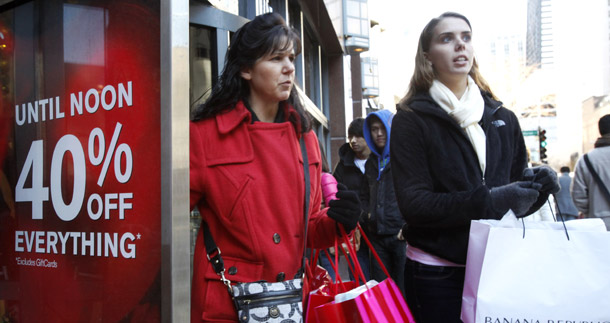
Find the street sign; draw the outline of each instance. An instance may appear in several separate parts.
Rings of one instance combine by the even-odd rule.
[[[522,131],[523,135],[524,136],[536,136],[538,135],[538,131],[536,130],[526,130]]]

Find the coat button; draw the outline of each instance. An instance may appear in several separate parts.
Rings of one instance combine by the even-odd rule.
[[[277,278],[276,276],[278,282],[280,282],[284,281],[285,277],[285,273],[284,272],[280,272],[279,274],[278,272]]]
[[[274,233],[273,237],[273,241],[277,244],[279,244],[281,240],[281,238],[279,234],[278,233]]]
[[[230,267],[228,270],[228,274],[233,275],[235,275],[237,272],[237,268],[234,266]]]

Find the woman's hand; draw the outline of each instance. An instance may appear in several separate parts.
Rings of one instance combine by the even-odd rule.
[[[545,165],[530,168],[526,168],[523,173],[523,181],[531,181],[541,185],[540,192],[552,194],[559,192],[560,186],[558,180],[557,173],[550,167]]]
[[[338,183],[338,190],[336,194],[337,199],[329,201],[329,208],[327,215],[339,223],[343,224],[346,232],[351,232],[356,227],[362,211],[360,201],[356,192],[347,190],[347,188],[344,184]]]
[[[536,201],[539,195],[539,192],[536,185],[532,184],[532,182],[521,181],[498,187],[492,188],[490,192],[492,205],[493,209],[501,213],[505,213],[510,209],[514,212],[517,217],[523,217],[524,215]]]

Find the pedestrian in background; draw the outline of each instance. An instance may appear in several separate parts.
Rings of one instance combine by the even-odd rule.
[[[570,169],[568,166],[564,166],[559,169],[561,174],[559,177],[560,191],[555,194],[556,202],[556,216],[558,221],[560,218],[559,216],[560,212],[565,221],[570,220],[576,219],[578,215],[578,211],[572,199],[570,190],[572,179],[570,175]]]
[[[359,192],[362,209],[365,213],[368,213],[368,194],[363,194],[363,190],[368,187],[367,180],[365,174],[365,164],[370,154],[370,150],[364,138],[363,130],[364,128],[364,118],[360,117],[355,119],[348,125],[348,142],[342,145],[339,149],[339,160],[334,169],[333,175],[337,180],[337,182],[346,185],[348,189]],[[365,277],[367,281],[371,279],[370,272],[370,259],[368,246],[364,243],[360,243],[360,235],[358,230],[356,230],[354,236],[359,247],[357,253],[357,258],[362,268]],[[350,279],[354,279],[353,272],[349,272]]]
[[[394,114],[386,109],[369,113],[365,120],[363,134],[371,153],[365,165],[369,197],[369,210],[364,220],[365,224],[363,228],[375,250],[394,281],[404,294],[404,265],[406,257],[406,244],[404,240],[399,240],[397,236],[405,222],[398,207],[392,175],[392,160],[390,156],[390,137],[392,121]],[[379,282],[383,281],[387,277],[376,260],[371,260],[371,278]]]
[[[338,190],[338,183],[335,177],[330,172],[330,170],[323,146],[320,146],[322,165],[321,186],[322,184],[322,208],[329,206],[330,201],[336,199],[336,193]],[[336,277],[335,271],[326,253],[321,249],[318,256],[318,261],[321,266],[326,269],[333,281],[335,281]],[[334,255],[334,246],[329,248],[325,249],[329,254]],[[312,254],[309,248],[306,252],[308,257]],[[337,269],[338,271],[339,262],[336,262]],[[332,260],[333,264],[334,260]]]
[[[321,159],[318,141],[294,85],[295,71],[294,61],[300,50],[300,39],[279,14],[270,13],[255,17],[234,33],[227,53],[224,69],[209,98],[198,108],[190,125],[190,209],[197,207],[216,245],[221,249],[226,269],[225,277],[232,282],[283,281],[301,277],[305,232],[307,232],[307,246],[313,248],[327,248],[333,243],[338,231],[337,224],[343,224],[348,232],[355,228],[361,212],[357,193],[344,190],[336,193],[338,200],[331,201],[328,208],[321,209]],[[206,256],[203,229],[197,235],[193,268],[191,303],[191,322],[238,322],[237,312],[230,294]],[[304,222],[305,194],[304,164],[300,143],[301,138],[306,145],[310,183],[308,222]]]
[[[517,117],[497,100],[478,71],[472,40],[472,30],[469,20],[461,14],[447,12],[429,22],[421,33],[415,60],[415,69],[406,96],[399,102],[391,133],[391,156],[396,196],[406,224],[402,231],[407,243],[407,257],[405,269],[405,286],[407,302],[418,323],[460,322],[461,304],[465,275],[465,266],[470,224],[473,219],[500,219],[510,209],[519,217],[528,216],[546,202],[548,195],[559,190],[556,173],[546,165],[527,169],[527,152]]]
[[[607,193],[609,189],[610,181],[610,113],[600,118],[598,125],[601,137],[597,139],[594,145],[594,149],[586,154],[577,162],[572,187],[572,198],[577,209],[582,213],[582,217],[587,218],[600,218],[604,220],[607,230],[610,230],[610,194]],[[588,156],[591,168],[587,164],[584,156]],[[594,179],[593,170],[597,174],[600,180]]]

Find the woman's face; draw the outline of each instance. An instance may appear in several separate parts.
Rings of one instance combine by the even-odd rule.
[[[465,21],[459,18],[448,17],[441,20],[435,28],[428,52],[424,55],[431,62],[438,78],[442,81],[445,79],[454,79],[457,77],[466,77],[472,68],[474,56],[474,52],[471,40],[471,29]]]
[[[276,103],[288,99],[294,83],[295,73],[294,61],[295,57],[294,51],[291,46],[288,50],[281,52],[275,52],[259,58],[251,68],[244,68],[241,73],[242,78],[248,81],[250,86],[250,96],[263,102],[272,103]]]

